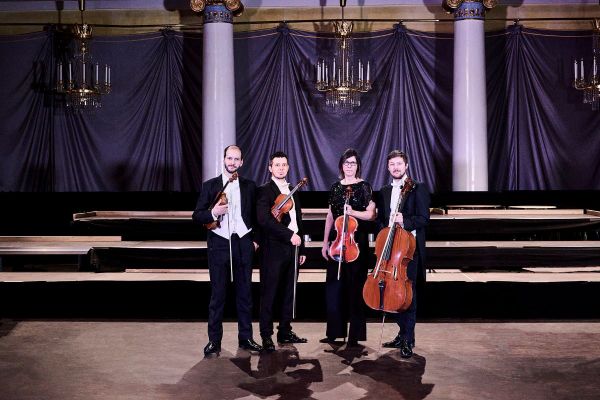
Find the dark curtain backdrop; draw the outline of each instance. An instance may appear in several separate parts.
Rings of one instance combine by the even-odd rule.
[[[56,61],[73,45],[51,30],[42,33],[0,38],[0,191],[196,191],[201,184],[201,115],[202,35],[167,31],[152,34],[94,38],[91,46],[95,59],[112,65],[114,92],[104,98],[102,109],[92,114],[64,113],[62,99],[52,93]],[[355,147],[363,157],[363,176],[377,188],[386,181],[385,154],[394,147],[406,150],[411,158],[410,169],[412,176],[426,183],[431,191],[451,190],[452,98],[453,37],[410,31],[399,25],[389,30],[355,36],[355,54],[370,62],[374,88],[362,97],[362,106],[350,115],[333,115],[323,108],[322,97],[313,87],[315,60],[333,52],[332,37],[282,28],[241,34],[235,35],[237,141],[245,150],[244,174],[260,183],[268,179],[267,162],[270,153],[281,148],[291,156],[291,182],[307,175],[310,190],[327,190],[337,176],[337,161],[344,148]],[[571,88],[573,58],[591,55],[591,32],[536,31],[515,26],[505,31],[488,34],[486,41],[489,167],[490,190],[567,189],[599,189],[600,114],[581,102],[581,93]]]

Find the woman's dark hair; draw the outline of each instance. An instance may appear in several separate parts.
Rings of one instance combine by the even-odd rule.
[[[340,178],[344,179],[343,164],[348,158],[355,157],[357,164],[357,168],[355,177],[360,179],[361,175],[362,168],[361,159],[356,150],[351,148],[347,148],[343,153],[340,158],[338,166],[339,171],[340,175]]]

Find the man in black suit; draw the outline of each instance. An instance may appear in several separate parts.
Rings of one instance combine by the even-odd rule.
[[[293,201],[293,206],[289,212],[284,214],[280,223],[272,214],[271,209],[278,195],[290,193],[290,186],[286,179],[289,168],[287,155],[282,152],[276,152],[270,156],[269,169],[272,178],[257,190],[257,220],[261,229],[262,251],[260,273],[261,289],[260,312],[260,331],[264,350],[270,352],[276,350],[272,340],[273,330],[273,310],[278,290],[282,291],[281,308],[281,316],[278,328],[277,339],[278,343],[305,343],[307,339],[298,337],[292,330],[291,321],[293,317],[295,274],[295,261],[299,265],[303,264],[305,259],[303,242],[301,238],[302,226],[301,210],[298,193],[294,193],[289,201]]]
[[[429,212],[430,196],[425,184],[416,182],[416,187],[407,195],[402,212],[397,214],[393,222],[391,219],[400,197],[401,192],[407,177],[408,159],[406,154],[398,150],[394,150],[387,155],[387,165],[393,182],[382,187],[377,198],[377,222],[380,230],[394,222],[398,224],[404,229],[412,233],[416,239],[416,247],[413,259],[408,265],[407,270],[408,278],[412,281],[413,299],[409,308],[403,312],[396,314],[396,319],[400,329],[399,333],[392,341],[384,343],[383,347],[399,348],[403,358],[409,358],[414,354],[412,350],[415,344],[415,333],[417,297],[417,280],[425,282],[425,261],[426,257],[425,230],[430,218]]]
[[[211,297],[209,307],[208,330],[209,341],[203,350],[206,356],[220,353],[223,330],[222,324],[226,293],[226,288],[230,270],[230,261],[233,265],[233,280],[236,292],[236,302],[238,317],[238,339],[240,348],[251,351],[261,351],[262,347],[253,340],[251,315],[252,307],[251,284],[253,254],[258,246],[255,231],[255,196],[256,186],[254,182],[245,178],[232,176],[243,164],[243,157],[240,147],[232,145],[225,148],[223,174],[203,183],[201,193],[192,217],[195,222],[205,224],[220,221],[217,229],[209,230],[207,236],[208,258],[211,287]],[[214,204],[217,196],[228,182],[225,192],[228,204]]]

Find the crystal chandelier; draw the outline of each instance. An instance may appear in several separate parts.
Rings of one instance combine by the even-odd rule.
[[[83,22],[83,13],[85,9],[85,0],[79,0],[79,9],[81,13],[81,25],[77,24],[73,25],[72,33],[77,42],[77,50],[74,56],[64,64],[60,60],[56,66],[57,80],[55,89],[57,93],[64,95],[67,108],[74,111],[92,110],[101,107],[101,96],[111,92],[111,68],[106,64],[101,67],[99,63],[94,61],[89,45],[92,35],[92,27]]]
[[[574,61],[574,79],[573,86],[578,90],[583,90],[583,103],[592,105],[592,109],[596,111],[600,109],[600,77],[598,74],[598,63],[600,60],[600,24],[599,20],[595,20],[595,28],[593,34],[592,70],[588,80],[586,80],[583,58]]]
[[[350,113],[361,104],[360,98],[362,93],[368,92],[372,87],[370,79],[370,62],[365,63],[359,59],[355,64],[353,57],[353,40],[352,35],[353,23],[344,20],[344,8],[347,0],[340,0],[340,6],[342,10],[342,20],[334,22],[336,37],[336,44],[333,57],[329,59],[319,59],[316,66],[316,90],[325,93],[325,106],[334,112],[343,114]]]

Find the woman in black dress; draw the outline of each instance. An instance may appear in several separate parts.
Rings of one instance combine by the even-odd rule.
[[[367,274],[367,265],[369,246],[365,224],[360,221],[369,221],[375,218],[375,204],[372,198],[372,188],[369,183],[361,179],[361,161],[357,152],[353,149],[347,149],[342,155],[339,161],[340,180],[332,185],[329,196],[329,209],[326,219],[322,252],[323,257],[328,261],[327,266],[326,289],[327,323],[326,337],[321,342],[334,342],[337,338],[348,339],[348,346],[357,346],[359,341],[366,341],[366,324],[364,302],[362,296],[362,290]],[[346,190],[349,186],[353,190],[347,206],[347,214],[356,218],[359,224],[354,236],[359,248],[360,254],[356,261],[342,263],[340,280],[338,280],[338,262],[331,259],[328,252],[330,242],[336,239],[336,232],[334,226],[335,219],[344,214],[344,206],[346,198]],[[351,325],[348,332],[348,321]]]

